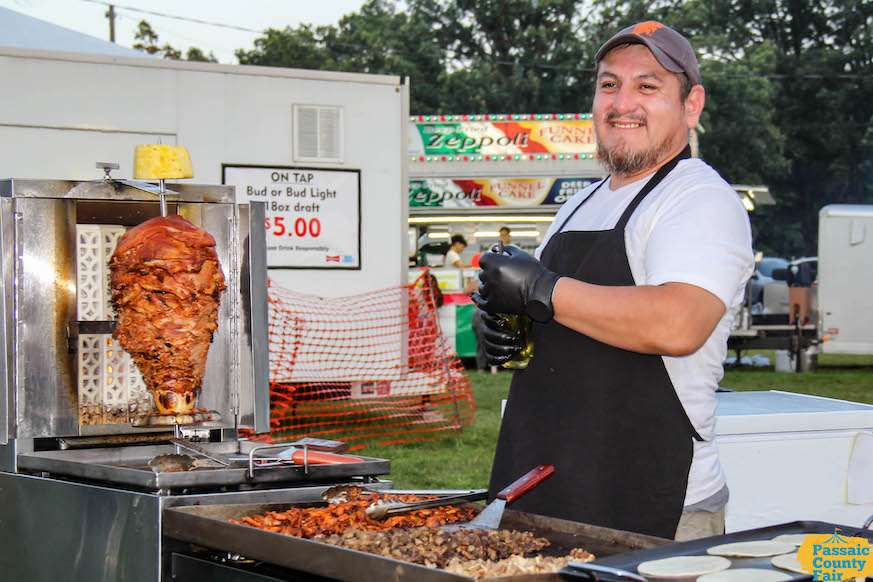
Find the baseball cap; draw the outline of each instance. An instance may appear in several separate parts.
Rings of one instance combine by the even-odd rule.
[[[676,31],[657,21],[648,21],[633,25],[620,31],[604,44],[598,51],[595,57],[595,63],[599,63],[609,51],[622,44],[632,43],[645,45],[651,52],[655,58],[666,70],[676,73],[685,73],[693,86],[701,84],[698,62],[695,53],[688,40]]]

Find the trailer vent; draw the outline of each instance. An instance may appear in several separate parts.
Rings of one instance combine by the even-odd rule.
[[[300,162],[343,162],[343,136],[342,127],[343,107],[337,106],[293,105],[294,160]]]

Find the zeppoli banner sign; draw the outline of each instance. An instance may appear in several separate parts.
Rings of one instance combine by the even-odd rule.
[[[266,203],[267,265],[271,268],[344,269],[361,269],[360,246],[360,170],[330,170],[296,167],[275,167],[232,165],[225,164],[222,168],[224,184],[236,186],[236,202],[243,204],[253,201],[262,201]]]
[[[597,180],[596,178],[501,178],[467,179],[428,178],[409,181],[409,207],[468,208],[487,206],[502,206],[529,207],[543,205],[561,205],[572,196]]]
[[[491,155],[552,153],[567,154],[593,154],[597,150],[592,121],[544,120],[520,121],[482,121],[411,123],[409,134],[409,154],[414,155],[475,154]]]

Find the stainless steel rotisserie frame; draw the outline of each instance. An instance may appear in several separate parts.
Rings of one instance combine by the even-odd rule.
[[[101,218],[129,227],[158,213],[157,190],[152,184],[108,180],[87,182],[23,180],[4,180],[0,182],[0,242],[4,259],[0,265],[0,297],[4,326],[0,331],[0,423],[0,445],[17,440],[25,451],[28,439],[144,432],[127,424],[80,425],[77,401],[77,353],[68,348],[76,326],[76,223],[84,205]],[[264,208],[262,204],[236,206],[232,187],[172,184],[169,200],[177,212],[208,231],[216,238],[216,250],[228,282],[218,316],[219,325],[209,351],[203,389],[197,405],[218,411],[223,419],[211,428],[268,430],[269,407],[265,237],[263,226]],[[0,469],[15,470],[5,464]]]
[[[52,581],[161,581],[161,508],[174,504],[315,498],[330,484],[349,481],[331,469],[284,467],[247,478],[245,470],[220,471],[200,470],[183,475],[159,474],[124,466],[173,449],[159,440],[173,435],[172,427],[142,429],[126,423],[83,424],[80,414],[78,334],[109,334],[112,330],[110,321],[78,322],[77,225],[130,227],[160,214],[158,189],[152,184],[107,180],[91,182],[27,180],[0,180],[0,397],[0,577],[4,580]],[[210,348],[199,406],[218,410],[223,420],[196,430],[215,447],[239,450],[238,428],[250,428],[260,433],[269,429],[269,406],[265,231],[264,204],[236,205],[233,187],[169,184],[170,209],[211,233],[228,286],[221,300],[217,330]],[[371,471],[387,473],[387,461],[362,461]],[[323,478],[331,483],[314,485],[313,477]]]

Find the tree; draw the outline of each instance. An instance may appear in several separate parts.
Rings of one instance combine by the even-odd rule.
[[[267,31],[251,51],[236,51],[241,63],[403,75],[411,78],[412,114],[588,111],[592,103],[595,50],[615,32],[640,20],[661,20],[689,37],[698,54],[708,101],[700,124],[707,130],[701,139],[701,155],[731,182],[767,184],[777,201],[777,206],[757,208],[752,217],[756,247],[770,254],[799,255],[815,254],[818,209],[835,202],[873,202],[873,46],[873,3],[866,0],[824,0],[808,3],[792,0],[509,0],[407,0],[402,11],[393,0],[369,0],[358,12],[345,16],[336,27],[301,27]]]
[[[521,111],[545,112],[587,109],[590,98],[591,54],[585,55],[580,48],[585,45],[574,33],[577,26],[577,3],[571,0],[487,0],[409,0],[401,11],[393,0],[369,0],[358,12],[345,16],[336,27],[314,27],[302,25],[295,29],[269,30],[265,37],[257,39],[253,50],[236,52],[241,63],[403,75],[411,78],[411,109],[412,113]]]
[[[461,112],[525,112],[540,113],[588,109],[593,69],[590,55],[584,49],[584,44],[576,34],[579,4],[570,0],[444,0],[435,4],[440,7],[436,30],[450,60],[441,107],[444,111]]]
[[[383,0],[370,0],[356,13],[343,17],[336,26],[314,27],[305,23],[295,28],[287,27],[283,30],[269,29],[264,37],[256,39],[255,48],[249,51],[239,50],[235,53],[241,64],[245,64],[399,75],[414,78],[416,83],[412,88],[412,109],[437,108],[439,100],[439,83],[444,70],[443,52],[432,34],[432,23],[425,18],[431,0],[414,0],[409,3],[409,12],[398,11],[395,2]]]
[[[752,129],[758,122],[762,133],[772,135],[772,150],[758,153],[775,159],[780,153],[780,143],[786,168],[762,166],[761,179],[774,192],[778,205],[755,213],[759,247],[788,256],[816,253],[818,210],[828,203],[873,201],[869,187],[870,174],[864,162],[870,160],[871,144],[865,141],[873,116],[873,43],[868,22],[873,18],[873,5],[859,0],[826,0],[809,4],[790,0],[693,0],[684,5],[697,14],[696,22],[707,42],[703,50],[712,54],[711,60],[720,63],[742,63],[748,67],[746,75],[736,78],[751,89],[765,81],[771,86],[772,102],[769,116],[760,111],[745,122]],[[742,158],[742,151],[731,152],[733,159]],[[741,103],[735,96],[730,102]]]
[[[343,17],[339,22],[336,36],[327,40],[327,45],[335,59],[340,70],[401,75],[415,80],[410,89],[412,111],[436,111],[440,105],[442,84],[445,71],[445,48],[438,30],[439,23],[432,18],[440,9],[434,0],[413,0],[408,3],[408,11],[398,11],[396,3],[383,0],[371,0],[362,6],[360,12]]]
[[[143,20],[139,22],[134,39],[140,42],[133,44],[134,49],[142,51],[152,55],[156,55],[173,60],[179,60],[183,57],[181,51],[174,48],[168,43],[159,46],[158,35],[147,21]],[[218,62],[213,53],[206,56],[200,48],[192,47],[187,51],[186,60],[192,61],[209,62]]]
[[[213,52],[211,50],[208,55],[204,54],[202,50],[196,47],[189,47],[184,60],[198,62],[210,62],[217,63],[218,61]]]
[[[277,66],[310,69],[332,69],[337,68],[326,46],[326,37],[336,35],[335,27],[318,27],[314,29],[310,24],[302,24],[296,29],[287,26],[284,30],[268,29],[263,37],[256,39],[254,43],[255,48],[249,51],[238,49],[235,53],[240,63],[246,65]]]

